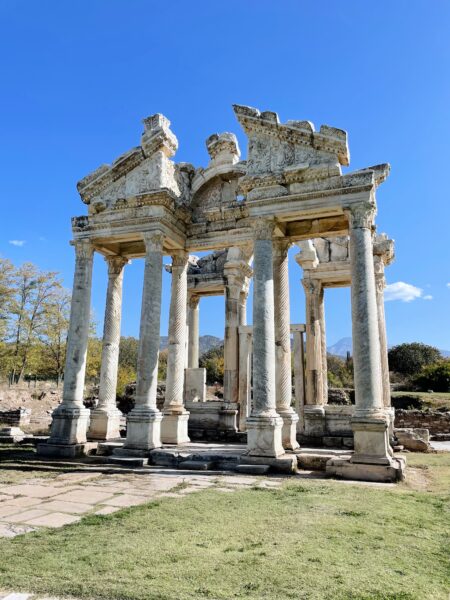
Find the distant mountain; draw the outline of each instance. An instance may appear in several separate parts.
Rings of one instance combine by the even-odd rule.
[[[332,346],[327,347],[327,352],[334,355],[339,356],[346,357],[348,352],[352,353],[352,337],[346,337],[341,339]]]
[[[213,336],[208,335],[204,335],[199,337],[199,353],[200,355],[215,347],[219,346],[224,343],[220,338]],[[168,336],[160,336],[160,350],[165,350],[168,346]]]
[[[327,347],[327,353],[335,355],[345,357],[347,356],[347,352],[351,352],[349,353],[352,354],[352,337],[346,337],[341,339],[332,346]],[[443,357],[450,357],[450,351],[446,350],[439,350]]]

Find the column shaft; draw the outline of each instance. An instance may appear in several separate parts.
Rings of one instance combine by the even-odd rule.
[[[322,386],[323,404],[328,404],[328,389],[327,366],[327,350],[326,331],[325,308],[325,291],[322,286],[322,292],[319,299],[319,310],[320,328],[321,350],[321,362],[322,382]]]
[[[119,427],[121,414],[116,405],[116,396],[119,352],[122,303],[123,269],[128,260],[120,256],[106,257],[108,265],[108,283],[104,321],[101,370],[100,374],[99,397],[98,406],[91,413],[89,432],[89,438],[106,440],[120,437]]]
[[[283,428],[282,439],[284,448],[293,449],[299,447],[296,438],[298,416],[291,405],[292,399],[292,376],[291,353],[290,321],[288,255],[289,243],[282,240],[274,242],[273,255],[274,301],[275,345],[276,400],[276,408],[278,413],[283,419]]]
[[[185,367],[186,333],[187,281],[188,253],[181,251],[173,255],[170,311],[169,316],[169,340],[167,366],[166,388],[162,429],[162,442],[167,443],[174,443],[179,444],[189,441],[187,430],[187,426],[189,415],[184,406],[184,379]]]
[[[274,314],[273,265],[272,235],[274,227],[274,223],[270,221],[258,221],[256,225],[256,237],[254,245],[254,268],[253,339],[254,348],[253,361],[253,402],[252,413],[247,421],[248,441],[249,454],[277,457],[284,453],[281,438],[281,433],[283,422],[276,412],[275,361]]]
[[[156,397],[157,393],[160,332],[163,250],[164,235],[158,231],[145,234],[144,239],[146,250],[143,291],[142,298],[140,332],[138,356],[136,395],[135,406],[128,416],[127,423],[127,437],[125,447],[140,450],[145,450],[161,446],[160,427],[162,416],[157,408]]]
[[[67,342],[66,359],[64,374],[63,401],[53,412],[53,417],[49,444],[71,445],[84,443],[86,439],[86,431],[89,412],[83,405],[83,400],[88,340],[90,320],[90,308],[93,261],[93,248],[88,240],[79,240],[74,242],[76,257],[69,329]]]
[[[200,298],[197,296],[190,296],[188,303],[188,368],[199,368],[199,304]]]

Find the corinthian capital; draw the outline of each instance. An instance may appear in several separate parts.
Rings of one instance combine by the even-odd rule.
[[[189,257],[189,253],[183,250],[178,250],[180,251],[174,251],[172,254],[172,268],[183,267],[187,267]]]
[[[370,229],[373,225],[376,212],[376,206],[368,202],[360,203],[351,206],[346,209],[345,212],[349,220],[349,224],[351,229],[360,228],[365,228]]]
[[[271,240],[275,227],[275,220],[271,218],[262,218],[262,217],[255,220],[254,222],[255,240]]]
[[[279,259],[283,259],[287,257],[289,249],[291,245],[291,242],[285,239],[276,239],[273,244],[273,253],[274,259],[278,258]]]
[[[160,231],[151,231],[143,233],[143,237],[147,253],[148,252],[162,252],[163,248],[164,238],[164,234]]]
[[[86,239],[78,239],[80,240],[75,240],[71,242],[75,249],[76,259],[91,259],[93,255],[94,249],[92,245],[90,240]]]
[[[108,276],[115,276],[119,275],[122,271],[124,266],[129,263],[128,259],[122,256],[108,256],[104,258],[108,265]]]

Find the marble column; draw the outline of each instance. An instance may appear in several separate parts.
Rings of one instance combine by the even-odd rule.
[[[290,319],[289,284],[288,257],[288,251],[290,244],[284,240],[276,240],[273,245],[274,308],[275,336],[276,411],[283,420],[282,441],[284,448],[292,450],[299,447],[296,437],[297,433],[297,423],[299,418],[292,405],[292,376],[291,353]]]
[[[238,380],[239,358],[239,347],[238,330],[240,323],[240,297],[242,285],[242,276],[234,270],[227,269],[225,265],[225,277],[226,281],[225,288],[225,328],[224,351],[224,401],[228,403],[237,403],[238,399]]]
[[[128,263],[127,259],[121,256],[105,257],[108,264],[108,282],[104,322],[99,392],[99,401],[97,407],[91,411],[90,424],[88,434],[89,439],[108,440],[120,437],[120,419],[122,414],[116,407],[116,395],[122,307],[122,295],[124,266]]]
[[[188,427],[189,412],[184,407],[184,382],[185,366],[186,332],[187,282],[188,252],[180,251],[172,254],[172,273],[171,296],[169,319],[169,336],[166,387],[161,434],[163,443],[180,444],[189,442]]]
[[[382,257],[374,254],[374,263],[378,325],[380,347],[381,367],[381,378],[383,405],[388,415],[389,421],[389,435],[391,445],[395,445],[394,440],[395,437],[394,432],[395,410],[391,407],[391,396],[387,341],[385,315],[384,298],[384,290],[386,286],[384,271],[385,265]]]
[[[159,349],[160,339],[160,324],[164,235],[160,230],[143,234],[146,251],[142,300],[137,372],[137,380],[135,406],[128,415],[127,422],[127,436],[124,448],[144,451],[161,446],[161,425],[162,415],[158,409],[156,400],[157,394]]]
[[[251,403],[251,359],[252,335],[253,327],[245,325],[240,325],[239,330],[239,431],[247,431],[246,421],[250,413]]]
[[[247,280],[244,286],[244,290],[240,291],[239,304],[239,325],[243,326],[247,325],[247,300],[249,289],[249,284]]]
[[[253,360],[253,405],[251,414],[247,421],[247,439],[248,453],[252,455],[272,457],[276,458],[285,453],[282,444],[282,433],[283,421],[276,409],[274,314],[273,265],[273,256],[272,237],[274,229],[274,221],[261,219],[255,223],[254,259],[253,338],[254,349]]]
[[[188,299],[188,368],[199,368],[199,309],[200,297],[193,295]]]
[[[306,393],[304,411],[304,434],[309,437],[323,437],[325,430],[324,391],[322,369],[321,311],[320,307],[323,301],[323,289],[320,281],[316,279],[304,278],[302,282],[305,291],[306,303]]]
[[[322,384],[323,403],[324,405],[328,403],[328,383],[327,370],[328,372],[327,363],[327,350],[326,331],[325,308],[325,289],[322,285],[322,292],[319,299],[319,312],[320,328],[321,350],[321,362]]]
[[[53,445],[61,446],[60,450],[55,449],[55,453],[70,456],[83,452],[79,446],[86,442],[86,431],[90,411],[84,407],[83,403],[87,350],[90,321],[90,311],[93,259],[93,248],[89,240],[76,240],[74,244],[76,257],[69,328],[68,332],[62,403],[53,411],[50,437],[47,444],[42,444],[42,453],[48,453]]]
[[[351,462],[384,465],[389,465],[391,461],[388,434],[388,421],[383,401],[381,370],[380,338],[374,269],[372,229],[375,209],[371,203],[355,205],[347,211],[350,228],[350,248],[352,284],[351,288],[355,398],[355,409],[352,421],[355,449]]]
[[[305,325],[294,325],[290,327],[293,332],[293,352],[295,396],[295,403],[297,415],[299,416],[299,420],[297,426],[298,431],[303,432],[304,428],[304,416],[305,394],[305,369],[304,346],[304,337]]]

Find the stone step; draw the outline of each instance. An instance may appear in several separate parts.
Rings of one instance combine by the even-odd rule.
[[[211,470],[215,464],[213,462],[200,460],[186,460],[179,463],[179,468],[185,470],[202,470],[200,471]]]
[[[138,457],[129,457],[113,456],[109,456],[106,462],[111,464],[115,464],[130,467],[142,467],[148,465],[148,458]]]
[[[334,457],[333,454],[317,453],[307,452],[309,453],[297,453],[297,460],[299,469],[312,470],[316,470],[325,471],[328,460]]]
[[[270,465],[260,464],[262,465],[251,465],[241,464],[236,466],[235,471],[239,473],[254,475],[263,475],[267,473],[270,469]]]
[[[97,455],[102,456],[108,456],[113,454],[114,450],[123,447],[123,441],[117,440],[119,441],[113,441],[99,442],[97,449]]]

